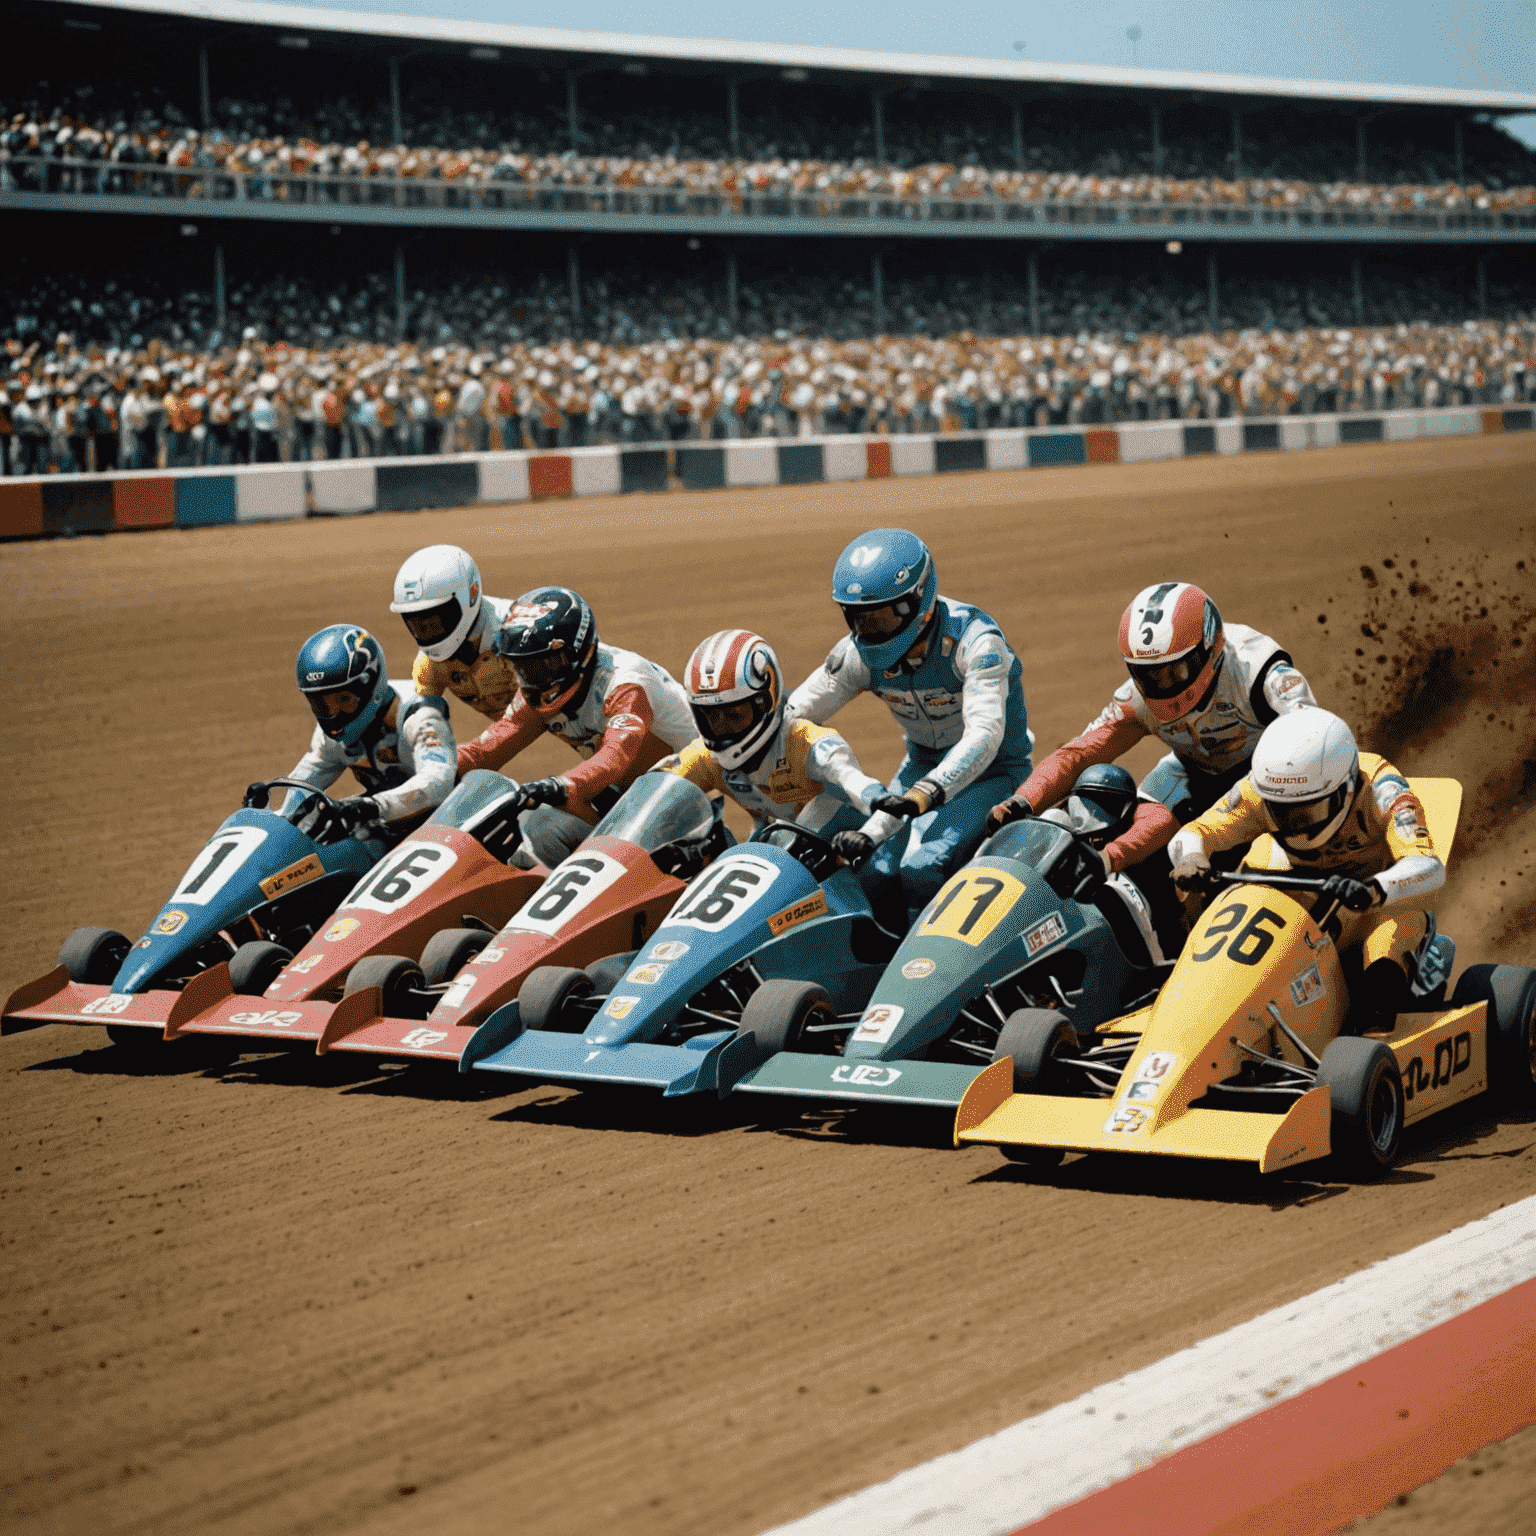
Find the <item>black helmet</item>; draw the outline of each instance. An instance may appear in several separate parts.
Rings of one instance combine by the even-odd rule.
[[[1093,824],[1083,828],[1095,842],[1110,841],[1128,830],[1134,819],[1138,788],[1127,770],[1117,764],[1097,764],[1085,769],[1074,784],[1069,800],[1074,822],[1085,821]]]
[[[548,720],[570,704],[579,706],[596,666],[598,640],[594,616],[584,600],[568,588],[549,586],[532,590],[517,599],[495,637],[494,650],[509,661],[517,675],[525,699],[540,717]]]

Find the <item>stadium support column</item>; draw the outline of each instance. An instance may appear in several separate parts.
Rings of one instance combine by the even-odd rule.
[[[570,149],[575,153],[579,148],[579,115],[577,85],[578,71],[573,69],[566,72],[567,94],[568,128]]]
[[[1216,333],[1220,328],[1220,313],[1218,267],[1216,252],[1214,248],[1207,251],[1208,304],[1208,320],[1211,331]]]
[[[404,341],[407,317],[406,304],[406,275],[404,243],[397,241],[394,247],[394,279],[396,311],[397,339]]]
[[[227,321],[226,281],[224,248],[222,242],[214,246],[214,288],[216,324],[221,333],[226,329]]]
[[[739,305],[738,264],[736,252],[732,251],[727,256],[727,299],[728,317],[734,333],[739,329]]]
[[[1025,168],[1022,126],[1022,104],[1016,99],[1012,104],[1012,125],[1013,151],[1016,167],[1021,173]]]
[[[885,93],[878,88],[873,88],[871,94],[875,155],[877,163],[885,163],[884,124],[883,104]]]
[[[1367,117],[1363,114],[1356,118],[1356,176],[1358,180],[1364,182],[1366,175],[1366,131]]]
[[[567,263],[573,323],[578,332],[581,324],[581,289],[579,251],[579,240],[571,239],[567,245]]]
[[[199,96],[201,127],[205,132],[212,127],[212,119],[208,47],[206,43],[199,47]]]
[[[1240,181],[1243,177],[1242,144],[1242,112],[1234,107],[1231,111],[1233,178]]]
[[[1362,259],[1357,253],[1352,259],[1351,266],[1353,315],[1356,323],[1364,324],[1363,263]]]
[[[1155,103],[1150,106],[1152,149],[1152,164],[1153,174],[1159,177],[1162,173],[1164,156],[1161,132],[1161,106]]]
[[[1031,246],[1026,255],[1029,321],[1031,336],[1038,336],[1042,334],[1041,316],[1039,298],[1039,247]]]
[[[1455,173],[1457,182],[1462,183],[1465,179],[1464,135],[1464,123],[1461,117],[1457,116],[1454,123],[1454,139]]]
[[[739,82],[733,77],[727,80],[727,109],[729,145],[733,155],[740,155],[739,104]]]
[[[401,106],[399,59],[391,57],[388,62],[388,74],[393,142],[398,145],[404,141]]]

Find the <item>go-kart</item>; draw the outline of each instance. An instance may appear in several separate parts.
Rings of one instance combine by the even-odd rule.
[[[460,1066],[578,1084],[622,1084],[660,1089],[668,1097],[717,1090],[716,1064],[761,992],[795,991],[811,1015],[806,1031],[852,1029],[898,938],[878,926],[863,891],[827,840],[793,823],[773,822],[693,879],[661,926],[615,980],[560,966],[537,969],[524,982],[516,1003],[489,1018],[465,1052]]]
[[[734,841],[713,803],[698,787],[672,773],[653,772],[641,775],[573,854],[554,867],[498,931],[449,927],[429,940],[418,961],[402,954],[374,954],[352,967],[342,1001],[329,1011],[317,1039],[317,1052],[339,1051],[460,1061],[473,1038],[488,1050],[512,1037],[503,1023],[476,1035],[482,1023],[517,996],[529,973],[552,962],[591,967],[597,981],[622,972],[643,939],[666,917],[691,876]]]
[[[876,1100],[919,1106],[957,1106],[974,1078],[991,1062],[1020,1014],[1059,1009],[1084,1033],[1150,996],[1167,973],[1144,896],[1123,876],[1104,881],[1092,848],[1120,831],[1074,795],[1065,810],[1005,826],[940,890],[891,959],[858,1022],[842,1035],[804,1033],[808,1015],[788,989],[762,989],[744,1011],[740,1040],[729,1047],[717,1071],[719,1090],[830,1100]]]
[[[478,770],[470,772],[428,819],[349,889],[343,901],[297,954],[273,940],[253,940],[240,946],[229,961],[231,994],[178,1024],[178,1033],[316,1043],[376,1014],[368,998],[343,998],[344,988],[360,962],[385,950],[424,953],[422,967],[414,974],[423,996],[435,1000],[450,979],[440,971],[463,964],[540,885],[548,871],[508,867],[519,845],[520,785],[496,772]],[[467,928],[472,942],[467,950],[460,937]]]
[[[1536,970],[1474,964],[1461,976],[1448,1007],[1443,996],[1455,959],[1455,943],[1433,925],[1416,954],[1411,1009],[1397,1015],[1390,1030],[1353,1034],[1348,988],[1332,925],[1338,903],[1322,897],[1322,878],[1288,873],[1271,838],[1257,839],[1239,871],[1220,878],[1221,892],[1198,919],[1169,979],[1153,1003],[1081,1037],[1064,1013],[1039,1013],[1006,1041],[1011,1050],[971,1084],[956,1113],[956,1141],[994,1143],[1016,1160],[1052,1166],[1070,1149],[1245,1161],[1268,1173],[1333,1153],[1339,1165],[1368,1176],[1393,1164],[1403,1129],[1500,1083],[1530,1102],[1536,1095]],[[1414,782],[1437,849],[1448,858],[1460,803],[1460,784],[1443,779]]]
[[[227,817],[199,852],[142,938],[135,944],[119,931],[96,927],[77,929],[63,942],[53,971],[16,989],[5,1003],[3,1028],[6,1034],[50,1022],[105,1024],[114,1043],[138,1047],[175,1034],[181,1025],[231,990],[229,968],[242,944],[255,940],[293,951],[305,944],[357,882],[383,856],[388,845],[380,839],[346,836],[321,843],[312,833],[322,826],[323,794],[303,782],[281,776],[250,787],[244,805]],[[266,794],[276,787],[298,790],[280,813],[265,808]]]

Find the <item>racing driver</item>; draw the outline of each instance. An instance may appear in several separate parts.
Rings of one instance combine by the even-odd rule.
[[[662,667],[633,652],[600,643],[592,610],[577,593],[557,585],[530,590],[513,602],[493,641],[496,653],[510,664],[519,686],[504,716],[457,752],[458,773],[502,767],[547,731],[567,742],[585,761],[568,773],[523,784],[520,823],[528,853],[551,868],[574,850],[633,780],[663,758],[687,745],[696,735],[688,700],[674,678]]]

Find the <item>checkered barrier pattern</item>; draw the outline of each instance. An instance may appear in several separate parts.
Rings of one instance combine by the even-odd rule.
[[[0,540],[123,530],[204,526],[658,491],[806,484],[905,476],[1322,448],[1345,444],[1536,430],[1536,406],[1508,408],[1463,407],[1354,414],[1135,423],[1101,427],[1056,427],[935,435],[762,439],[585,448],[541,453],[507,452],[410,458],[0,479]]]

